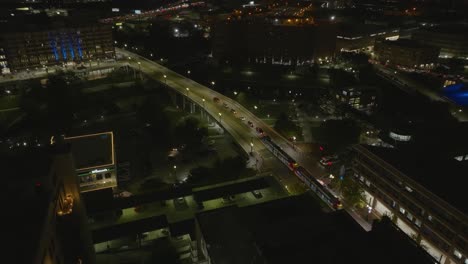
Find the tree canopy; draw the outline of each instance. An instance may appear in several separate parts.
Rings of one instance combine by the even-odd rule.
[[[357,123],[353,120],[349,119],[342,120],[328,120],[323,123],[320,127],[312,129],[312,134],[317,143],[323,144],[327,146],[330,152],[340,152],[350,145],[358,143],[361,130]]]

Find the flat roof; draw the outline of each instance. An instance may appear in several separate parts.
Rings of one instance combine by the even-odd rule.
[[[432,152],[429,149],[424,151],[417,151],[393,149],[366,145],[361,145],[385,161],[408,177],[419,183],[429,191],[453,206],[462,212],[468,214],[468,207],[465,194],[466,188],[464,184],[468,170],[468,162],[464,161],[457,161],[452,157],[444,156],[436,151]]]
[[[79,170],[85,170],[114,165],[115,163],[114,141],[113,132],[102,132],[104,133],[99,133],[76,136],[68,137],[64,138],[66,142],[70,143],[71,147],[71,151],[75,161],[75,167]]]
[[[327,213],[323,212],[316,200],[308,193],[302,195],[289,197],[246,207],[231,206],[204,212],[197,214],[197,219],[213,263],[272,263],[304,263],[308,262],[336,264],[340,263],[405,263],[409,261],[413,263],[434,263],[431,257],[394,226],[390,221],[382,223],[388,227],[373,231],[367,232],[356,223],[348,213],[343,210]],[[389,233],[392,239],[386,240]],[[387,250],[391,247],[392,251]]]

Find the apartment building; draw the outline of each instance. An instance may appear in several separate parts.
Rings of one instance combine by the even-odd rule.
[[[438,261],[445,264],[456,263],[468,263],[468,251],[467,247],[468,229],[468,223],[464,179],[468,170],[468,163],[454,158],[449,158],[438,155],[437,150],[424,152],[426,154],[399,151],[395,149],[358,145],[353,148],[354,155],[352,165],[354,176],[364,187],[368,205],[372,208],[373,212],[378,216],[389,215],[400,228],[409,236],[413,238]]]

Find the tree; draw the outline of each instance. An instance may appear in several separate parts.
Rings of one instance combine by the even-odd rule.
[[[364,191],[363,189],[358,182],[357,182],[352,178],[348,176],[349,177],[345,177],[341,180],[341,184],[340,188],[346,203],[353,207],[357,207],[355,206],[362,207],[364,204],[365,200]]]
[[[159,264],[159,263],[170,264],[178,264],[180,263],[179,256],[176,249],[175,248],[170,242],[168,239],[160,238],[162,239],[158,239],[153,242],[151,256],[150,263]]]
[[[82,86],[77,76],[71,72],[60,72],[51,76],[50,76],[47,84],[45,100],[47,105],[47,113],[49,128],[51,128],[53,133],[63,133],[71,127],[74,116],[78,110],[82,101],[82,92],[81,90]]]
[[[171,122],[168,115],[164,110],[164,106],[157,98],[151,97],[146,99],[138,109],[137,112],[137,118],[141,124],[143,126],[147,127],[147,130],[153,139],[158,141],[164,146],[168,146],[172,141],[172,127]]]
[[[203,139],[208,135],[208,129],[200,124],[199,118],[192,117],[188,117],[184,119],[176,126],[175,131],[176,140],[180,143],[187,144],[188,149],[194,149],[199,148],[201,144]]]
[[[289,137],[296,136],[301,133],[301,129],[291,120],[290,119],[286,113],[282,112],[281,112],[278,117],[274,126],[274,129],[285,136]]]
[[[358,143],[361,130],[357,123],[351,119],[346,119],[342,120],[328,120],[323,123],[320,127],[312,129],[312,134],[314,138],[318,143],[326,145],[328,147],[328,151],[332,153],[335,152],[340,152],[346,149],[350,145]]]

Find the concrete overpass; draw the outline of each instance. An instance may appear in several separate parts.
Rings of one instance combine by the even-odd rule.
[[[303,153],[296,151],[291,142],[278,133],[244,107],[234,100],[190,79],[152,61],[136,54],[122,49],[116,49],[116,53],[126,59],[131,67],[138,69],[149,77],[164,84],[175,91],[179,94],[189,99],[193,106],[190,106],[191,113],[197,110],[205,112],[218,122],[237,142],[247,153],[252,149],[257,154],[264,159],[264,167],[270,169],[284,187],[289,191],[298,193],[304,190],[299,179],[293,174],[278,160],[267,150],[259,138],[257,132],[252,128],[246,124],[247,120],[253,122],[255,127],[260,127],[288,154],[311,173],[314,177],[319,178],[327,173],[322,167],[318,165],[319,156],[304,155]],[[366,230],[370,230],[370,225],[352,210],[347,210],[354,219]],[[229,110],[233,108],[237,111],[237,115],[232,114]],[[221,102],[219,103],[212,100],[215,97],[219,98]],[[237,117],[243,116],[247,119],[244,122]],[[222,106],[223,102],[227,104],[228,108]]]

